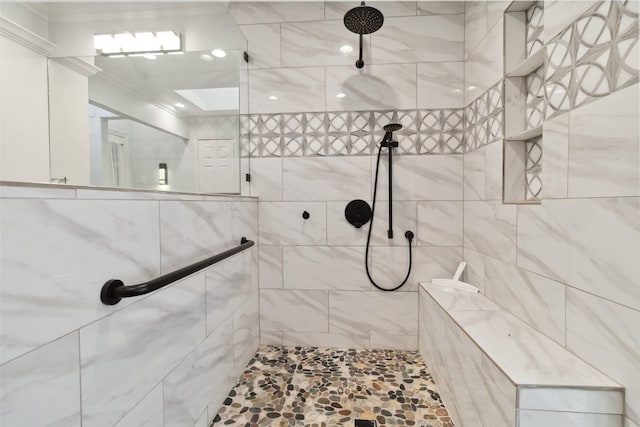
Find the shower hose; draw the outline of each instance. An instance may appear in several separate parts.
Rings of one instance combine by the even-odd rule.
[[[367,275],[371,283],[379,290],[391,292],[400,289],[407,281],[410,275],[412,266],[412,242],[414,235],[411,231],[406,231],[405,236],[408,240],[409,256],[409,265],[408,270],[404,279],[400,284],[392,288],[386,288],[382,287],[375,282],[370,273],[369,266],[369,254],[371,234],[372,233],[376,202],[377,190],[379,167],[382,148],[382,144],[378,151],[375,176],[371,216],[367,238],[365,256],[365,266]],[[393,148],[389,147],[390,151]]]

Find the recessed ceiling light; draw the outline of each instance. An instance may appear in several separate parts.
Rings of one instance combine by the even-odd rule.
[[[211,51],[212,55],[216,57],[221,58],[226,56],[226,52],[224,50],[220,49],[216,49]]]
[[[206,61],[212,61],[213,59],[213,57],[211,55],[207,54],[203,54],[199,57],[203,60]]]
[[[178,108],[182,108],[181,109],[185,108],[185,105],[182,103],[175,103],[174,106]]]
[[[335,96],[338,98],[342,98],[346,97],[346,94],[342,93],[340,93]]]
[[[278,98],[277,96],[273,95],[269,96],[269,99],[272,100],[277,100]]]
[[[353,47],[350,45],[345,45],[340,48],[340,50],[341,52],[347,54],[345,53],[349,53],[353,51]]]

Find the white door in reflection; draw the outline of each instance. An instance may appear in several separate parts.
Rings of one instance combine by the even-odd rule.
[[[236,151],[234,147],[234,141],[231,139],[200,139],[198,142],[198,165],[199,191],[207,193],[232,193],[237,192],[237,182],[238,178],[237,167],[238,160]]]

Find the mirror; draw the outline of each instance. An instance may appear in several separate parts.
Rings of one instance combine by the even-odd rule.
[[[38,146],[21,147],[19,141],[32,140],[32,127],[2,119],[3,149],[2,180],[189,192],[246,194],[244,181],[240,179],[248,170],[248,155],[241,156],[241,146],[248,143],[248,132],[241,132],[241,124],[247,117],[247,64],[245,60],[246,41],[222,4],[200,3],[33,3],[21,11],[18,3],[2,10],[3,24],[13,19],[23,27],[32,21],[19,21],[29,12],[37,9],[40,27],[44,16],[49,51],[37,58],[39,68],[44,58],[48,139],[47,150],[42,143],[44,117],[33,114],[42,111],[42,73],[31,73],[18,66],[6,73],[3,66],[3,93],[6,86],[18,86],[14,97],[26,99],[30,92],[27,88],[38,87],[38,94],[29,98],[36,104],[14,112],[12,118],[27,117],[39,122]],[[106,56],[97,54],[93,44],[93,35],[161,31],[171,30],[181,36],[181,52]],[[21,46],[5,49],[4,37],[2,59],[25,61]],[[5,128],[13,145],[5,150]],[[35,26],[31,29],[36,35],[41,28]],[[2,94],[2,102],[10,97]]]
[[[209,51],[201,52],[189,52],[179,55],[156,55],[118,58],[96,57],[95,64],[101,71],[89,77],[88,87],[90,143],[90,184],[98,186],[212,193],[240,193],[240,71],[243,61],[243,51],[220,51],[225,57],[214,57]]]

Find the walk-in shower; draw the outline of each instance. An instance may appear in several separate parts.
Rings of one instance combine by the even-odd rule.
[[[366,6],[364,1],[362,1],[360,6],[351,9],[344,15],[344,24],[348,30],[359,35],[359,58],[355,64],[357,68],[363,68],[364,64],[363,58],[363,35],[372,33],[380,29],[384,22],[384,16],[378,9],[368,6]]]
[[[393,149],[398,147],[398,142],[393,140],[393,132],[402,129],[402,125],[397,123],[391,123],[384,126],[385,134],[378,148],[374,183],[372,204],[370,210],[367,203],[362,200],[354,200],[349,203],[345,210],[345,216],[348,221],[358,229],[369,221],[369,228],[367,236],[365,255],[365,267],[367,275],[371,283],[377,288],[384,291],[394,291],[402,287],[407,281],[410,275],[412,266],[412,242],[414,238],[414,233],[408,229],[403,236],[408,240],[409,260],[409,264],[407,272],[404,278],[400,284],[391,288],[385,288],[376,283],[371,275],[369,267],[369,253],[377,196],[379,169],[383,147],[388,149],[388,224],[387,235],[388,239],[393,239],[393,171],[392,167],[393,163]]]

